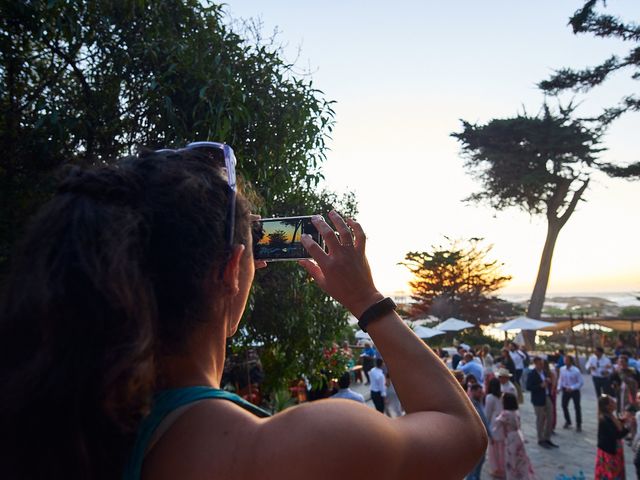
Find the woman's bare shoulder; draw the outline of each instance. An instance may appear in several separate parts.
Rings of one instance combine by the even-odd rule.
[[[176,419],[148,453],[144,463],[143,478],[156,480],[182,478],[186,480],[208,478],[242,478],[241,471],[233,472],[239,467],[233,464],[239,448],[255,430],[261,420],[232,402],[218,399],[207,399],[197,402],[187,409]]]
[[[332,400],[315,402],[294,407],[267,419],[258,418],[233,403],[219,400],[205,400],[197,403],[182,414],[163,435],[149,453],[144,463],[143,478],[158,480],[181,478],[186,480],[209,478],[243,479],[250,478],[289,478],[298,478],[296,468],[302,468],[327,472],[331,467],[324,464],[327,454],[336,459],[344,454],[345,460],[359,451],[372,447],[376,442],[366,441],[385,436],[394,436],[387,426],[390,420],[371,409],[350,400]]]

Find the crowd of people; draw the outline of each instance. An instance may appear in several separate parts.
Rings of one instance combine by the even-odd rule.
[[[560,406],[563,420],[562,428],[582,434],[583,419],[581,400],[584,385],[583,372],[577,364],[575,357],[559,349],[554,355],[530,355],[525,347],[510,341],[495,357],[487,344],[475,349],[463,343],[458,345],[452,355],[442,348],[437,352],[469,397],[488,433],[489,442],[486,454],[491,476],[498,479],[538,479],[526,449],[526,442],[522,431],[519,409],[527,393],[535,413],[537,442],[540,448],[551,450],[562,448],[554,441]],[[640,417],[638,394],[640,379],[639,362],[626,350],[614,351],[611,358],[606,355],[603,348],[598,347],[585,363],[584,372],[590,374],[598,401],[598,424],[595,480],[620,480],[625,478],[623,441],[627,441],[634,451],[634,463],[640,480],[640,432],[637,427]],[[386,396],[388,379],[379,367],[367,369],[367,378],[371,378],[371,397],[377,410],[385,412],[380,399]],[[360,361],[369,356],[378,367],[384,364],[374,346],[366,343]],[[466,478],[470,480],[479,480],[485,461],[484,456]],[[344,398],[342,390],[334,396]]]

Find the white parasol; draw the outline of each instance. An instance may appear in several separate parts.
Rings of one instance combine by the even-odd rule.
[[[446,333],[446,332],[432,328],[421,326],[416,326],[413,330],[418,337],[422,339],[427,339],[438,335],[442,335]]]
[[[496,328],[503,331],[516,330],[536,330],[555,325],[552,323],[534,319],[523,316],[516,318],[501,325]]]
[[[435,329],[443,331],[456,331],[463,330],[469,328],[474,327],[474,325],[468,322],[451,317],[443,322],[433,327]]]

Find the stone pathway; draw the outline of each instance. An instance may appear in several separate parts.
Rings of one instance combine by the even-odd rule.
[[[581,401],[583,421],[583,433],[576,433],[575,429],[563,430],[564,419],[559,397],[557,401],[558,419],[556,429],[556,435],[552,436],[552,441],[561,447],[557,449],[545,449],[538,446],[536,437],[535,416],[528,393],[525,393],[525,402],[520,407],[520,411],[527,452],[531,459],[537,476],[539,480],[555,480],[559,475],[563,474],[569,477],[576,476],[582,471],[586,479],[594,479],[594,469],[597,441],[597,409],[596,398],[591,377],[584,374],[585,384],[583,388]],[[627,479],[636,478],[635,468],[633,464],[633,451],[625,444],[625,458]],[[368,405],[373,408],[369,393],[368,386],[357,384],[351,388],[364,395]],[[484,462],[483,479],[493,479],[489,472],[488,463]],[[573,403],[570,403],[569,408],[572,420],[575,426]]]

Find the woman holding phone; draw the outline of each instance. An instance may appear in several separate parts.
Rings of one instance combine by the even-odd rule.
[[[255,271],[250,230],[251,216],[244,198],[235,192],[235,158],[229,147],[214,143],[177,150],[164,150],[124,159],[115,166],[72,172],[32,223],[16,256],[0,319],[0,429],[3,433],[0,470],[6,478],[246,479],[261,478],[294,479],[304,470],[306,478],[459,479],[472,469],[487,446],[486,431],[466,395],[440,360],[402,321],[374,285],[365,254],[366,237],[361,225],[331,212],[328,216],[337,232],[319,216],[312,221],[329,247],[327,252],[307,236],[301,241],[314,259],[299,261],[318,285],[358,317],[369,321],[368,330],[385,360],[407,415],[393,420],[353,401],[324,400],[291,408],[272,416],[219,389],[225,358],[225,341],[236,332],[245,307]],[[459,438],[465,438],[465,449],[459,450]]]

